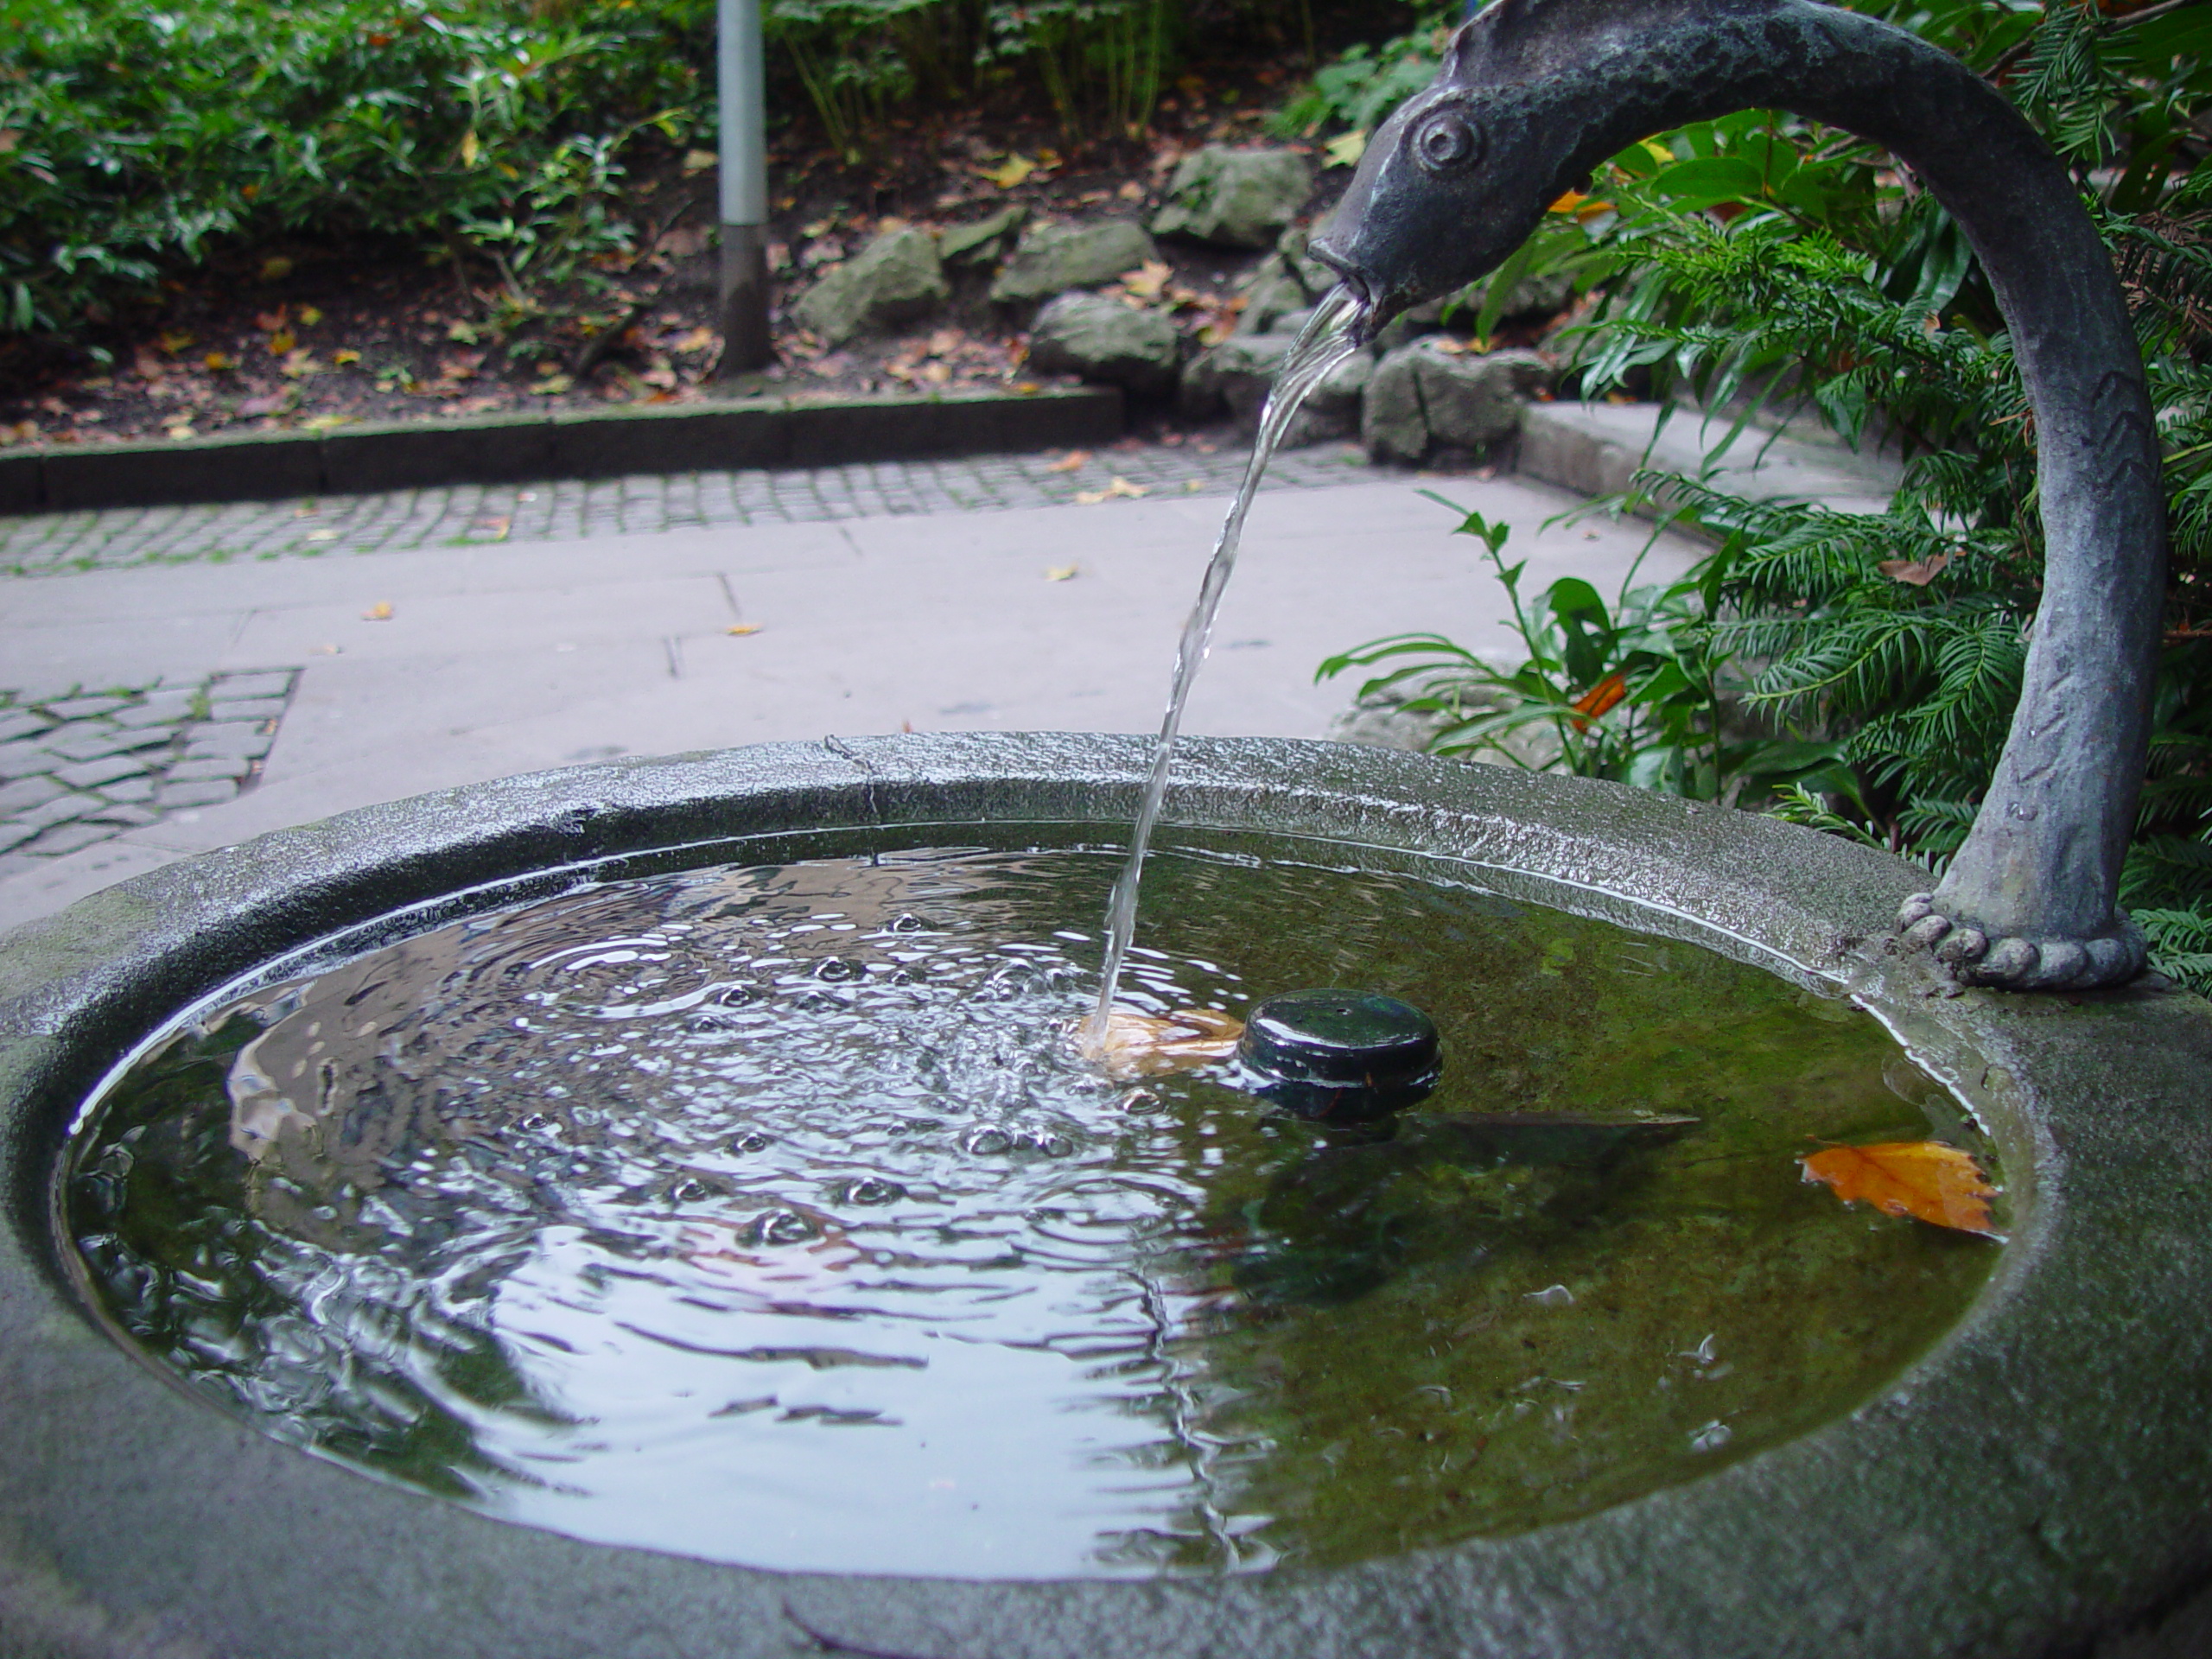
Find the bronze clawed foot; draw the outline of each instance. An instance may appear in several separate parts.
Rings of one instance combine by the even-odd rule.
[[[1961,985],[2017,991],[2094,988],[2123,983],[2140,974],[2147,960],[2147,944],[2139,928],[2122,916],[2111,931],[2089,938],[2002,936],[1993,938],[1979,926],[1946,916],[1936,908],[1933,893],[1914,893],[1901,906],[1897,926],[1906,950],[1927,951]]]

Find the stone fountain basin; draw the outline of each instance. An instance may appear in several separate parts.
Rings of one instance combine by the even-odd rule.
[[[875,823],[907,845],[925,825],[973,842],[980,824],[1096,823],[1101,841],[1125,839],[1149,747],[1137,738],[973,734],[781,745],[541,773],[372,808],[176,864],[99,893],[0,943],[0,1655],[77,1659],[681,1659],[842,1652],[924,1659],[1217,1656],[1869,1656],[2202,1653],[2212,1640],[2196,1589],[2212,1567],[2212,1005],[2157,982],[2082,996],[1949,995],[1886,952],[1887,919],[1924,877],[1901,861],[1765,818],[1618,787],[1316,743],[1190,741],[1180,755],[1166,823],[1324,839],[1389,861],[1433,854],[1483,865],[1502,891],[1706,944],[1808,985],[1852,990],[1974,1106],[2002,1150],[2016,1229],[1986,1293],[1953,1333],[1875,1400],[1783,1446],[1578,1522],[1351,1567],[1219,1580],[993,1583],[768,1573],[566,1538],[498,1522],[281,1446],[174,1386],[103,1333],[67,1286],[48,1195],[67,1123],[105,1071],[178,1009],[264,963],[406,906],[431,920],[568,881],[593,860],[743,837]]]

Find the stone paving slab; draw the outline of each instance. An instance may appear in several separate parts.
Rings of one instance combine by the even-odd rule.
[[[368,803],[493,777],[616,756],[899,729],[1147,730],[1157,727],[1174,638],[1247,454],[1233,442],[1118,446],[1071,461],[1048,454],[407,492],[340,499],[0,518],[0,574],[15,574],[0,625],[0,927],[182,855]],[[1501,593],[1430,488],[1512,524],[1532,592],[1568,573],[1613,591],[1645,549],[1649,527],[1601,518],[1545,527],[1583,497],[1530,478],[1426,480],[1335,442],[1281,454],[1272,467],[1185,729],[1224,734],[1322,735],[1348,708],[1355,682],[1312,683],[1321,658],[1381,634],[1431,628],[1508,656]],[[1533,411],[1525,456],[1582,493],[1613,488],[1621,454],[1650,448],[1652,410],[1554,404]],[[1751,484],[1872,505],[1881,478],[1789,438],[1762,453]],[[1670,534],[1643,560],[1642,581],[1679,574],[1700,550]]]

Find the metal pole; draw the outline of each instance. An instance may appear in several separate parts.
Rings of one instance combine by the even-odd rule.
[[[723,376],[758,370],[773,359],[769,320],[770,293],[766,249],[767,212],[765,83],[760,0],[717,0],[720,156],[720,215],[719,308],[725,342],[718,372]]]

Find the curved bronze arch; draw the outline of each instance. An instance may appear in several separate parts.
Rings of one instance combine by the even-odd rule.
[[[1897,921],[1908,946],[1932,951],[1961,982],[2012,989],[2081,988],[2132,979],[2146,960],[2143,937],[2117,905],[2117,887],[2144,770],[2165,562],[2160,458],[2140,356],[2108,257],[2065,169],[2002,96],[1948,54],[1900,29],[1815,0],[1498,0],[1455,34],[1440,78],[1378,129],[1344,197],[1311,245],[1369,302],[1369,331],[1408,305],[1468,283],[1501,264],[1554,200],[1613,154],[1656,131],[1751,107],[1783,107],[1883,143],[1915,170],[1958,220],[1981,259],[2008,323],[2034,415],[2046,556],[2044,590],[2011,732],[1971,834],[1934,893],[1908,900]]]

